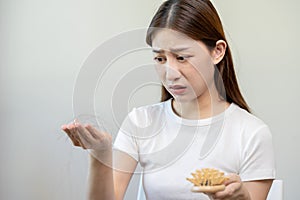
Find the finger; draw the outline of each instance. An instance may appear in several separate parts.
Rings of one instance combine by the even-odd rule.
[[[66,133],[71,140],[74,146],[80,146],[80,144],[73,133],[72,133],[71,129],[67,128],[70,126],[66,125],[62,125],[61,129]]]
[[[95,139],[103,139],[104,136],[102,132],[101,134],[101,131],[100,131],[93,126],[89,124],[86,124],[85,127],[91,134]]]
[[[232,183],[227,186],[226,186],[225,190],[221,191],[218,192],[213,195],[213,198],[216,199],[222,199],[226,198],[233,197],[235,193],[240,187],[240,183],[234,182],[236,183]]]
[[[227,177],[228,179],[224,182],[225,186],[226,186],[232,183],[237,182],[241,182],[241,180],[239,176],[240,175],[234,174],[231,174],[227,175]]]
[[[225,186],[225,190],[214,193],[215,194],[210,194],[213,199],[222,199],[230,197],[234,195],[235,191],[236,191],[240,188],[241,182],[240,177],[236,174],[230,174],[226,176],[228,178],[224,183],[226,187]]]
[[[72,128],[73,134],[75,137],[77,141],[83,149],[87,149],[86,145],[85,145],[83,140],[80,135],[77,125],[74,124],[74,128],[75,127],[73,130]]]
[[[89,131],[79,123],[75,123],[77,124],[75,125],[77,130],[77,133],[80,139],[80,141],[86,148],[90,148],[92,144],[94,144],[96,141],[95,140]]]
[[[77,140],[80,145],[83,149],[87,149],[87,148],[84,144],[79,138],[78,140]]]
[[[103,131],[101,131],[94,127],[90,125],[86,125],[86,127],[93,136],[94,134],[94,138],[98,141],[101,140],[99,141],[103,142],[108,145],[108,144],[112,144],[112,136],[109,134]]]
[[[70,134],[70,132],[67,125],[66,126],[65,124],[61,126],[61,128],[65,133]]]
[[[71,134],[70,135],[72,139],[77,143],[75,144],[79,144],[76,146],[80,146],[83,147],[82,144],[82,143],[79,136],[78,132],[74,124],[72,124],[68,126],[69,130]]]
[[[70,133],[70,135],[72,138],[79,139],[77,134],[76,133],[76,129],[74,124],[69,124],[67,127]]]

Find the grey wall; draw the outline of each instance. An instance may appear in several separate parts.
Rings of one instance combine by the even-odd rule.
[[[42,199],[46,200],[83,199],[86,188],[87,153],[72,146],[69,140],[60,130],[60,125],[69,121],[74,117],[72,101],[74,85],[83,63],[93,50],[109,38],[124,31],[147,26],[151,18],[161,1],[131,0],[124,1],[66,0],[43,1],[39,0],[0,0],[0,100],[1,144],[0,160],[1,164],[0,179],[0,199]],[[256,0],[245,2],[234,0],[221,1],[213,0],[219,11],[234,54],[240,86],[254,113],[264,120],[272,129],[277,161],[278,178],[285,180],[285,199],[299,199],[297,190],[299,162],[297,156],[299,137],[297,126],[297,115],[300,111],[298,103],[300,86],[297,75],[300,73],[298,60],[300,28],[298,24],[300,3],[295,0],[272,0],[260,1]],[[152,89],[151,92],[140,96],[140,101],[154,101],[159,95]],[[133,185],[128,194],[128,199],[135,197]]]
[[[298,11],[300,7],[299,1],[292,0],[284,1],[277,0],[273,1],[268,0],[264,1],[240,1],[236,0],[224,1],[215,1],[214,1],[221,15],[234,52],[237,70],[242,90],[254,113],[265,121],[270,127],[272,131],[276,155],[277,173],[278,179],[284,179],[285,199],[299,199],[300,195],[297,192],[297,185],[299,177],[297,172],[300,167],[299,157],[298,153],[299,149],[300,134],[298,127],[298,114],[300,111],[298,100],[300,96],[300,80],[298,76],[300,69],[298,58],[298,52],[300,28],[299,23],[300,15]]]
[[[124,31],[139,27],[144,27],[148,25],[151,18],[160,1],[130,0],[125,1],[67,0],[55,0],[51,1],[37,0],[0,0],[0,71],[1,116],[0,147],[1,145],[0,199],[18,200],[16,199],[33,200],[37,199],[50,200],[84,199],[84,195],[86,183],[87,161],[87,153],[77,148],[72,147],[71,143],[60,130],[61,125],[73,119],[72,99],[74,84],[83,63],[91,52],[99,45],[114,35]]]

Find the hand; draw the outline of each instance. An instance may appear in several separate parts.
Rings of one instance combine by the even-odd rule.
[[[83,148],[84,149],[90,149],[93,154],[93,155],[97,155],[96,158],[99,159],[99,156],[105,152],[111,152],[112,146],[112,139],[111,135],[103,131],[101,131],[92,126],[88,124],[84,125],[80,124],[77,120],[74,120],[74,122],[67,125],[64,125],[61,127],[63,131],[67,133],[68,136],[71,140],[74,146],[78,146]]]
[[[240,178],[237,174],[231,174],[227,176],[229,179],[224,183],[225,185],[226,186],[224,191],[221,191],[214,194],[209,194],[210,199],[217,200],[249,200],[251,199],[249,194],[246,188]]]

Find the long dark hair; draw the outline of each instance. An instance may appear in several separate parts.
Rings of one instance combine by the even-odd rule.
[[[168,0],[162,4],[154,16],[150,24],[147,32],[146,41],[148,45],[152,46],[152,38],[157,27],[158,28],[168,28],[182,33],[197,41],[202,41],[209,49],[213,49],[215,47],[218,40],[223,40],[227,43],[221,21],[215,8],[209,0]],[[240,107],[250,112],[250,110],[240,91],[237,81],[230,49],[228,45],[223,59],[216,65],[214,79],[216,87],[221,98],[226,100],[227,102],[236,104]],[[165,101],[173,97],[171,95],[162,85],[162,92],[161,101]]]

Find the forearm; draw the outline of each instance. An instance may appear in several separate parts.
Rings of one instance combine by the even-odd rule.
[[[245,182],[243,183],[249,193],[250,199],[253,200],[264,200],[267,198],[270,188],[272,184],[273,180],[269,179],[267,180],[253,181]]]
[[[88,181],[89,179],[88,195],[88,199],[91,200],[103,200],[101,199],[110,200],[114,200],[115,198],[114,190],[113,177],[113,170],[111,166],[112,160],[112,153],[110,152],[106,152],[105,155],[105,160],[101,160],[101,162],[93,156],[91,154],[90,159],[90,165],[89,174]]]
[[[240,199],[247,200],[252,200],[251,195],[248,190],[246,186],[242,183],[241,190],[241,195]]]

